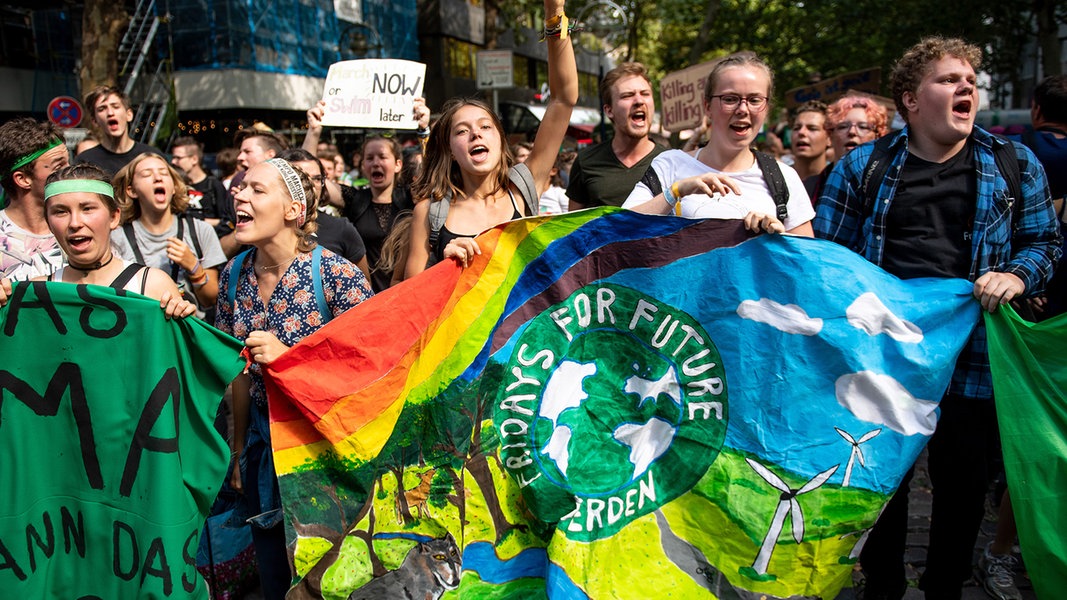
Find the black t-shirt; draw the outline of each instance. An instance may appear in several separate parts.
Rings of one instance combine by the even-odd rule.
[[[220,223],[214,227],[217,236],[221,237],[233,231],[233,225],[235,218],[232,199],[225,187],[215,176],[208,175],[204,180],[190,185],[189,193],[190,205],[186,212],[194,217],[201,219],[219,219]]]
[[[887,215],[886,234],[882,266],[886,271],[904,279],[922,277],[949,277],[968,278],[970,273],[973,224],[976,212],[977,174],[972,143],[968,142],[961,151],[943,163],[931,163],[909,153],[904,164],[897,190]]]
[[[569,199],[587,208],[598,206],[622,206],[648,168],[655,157],[666,149],[658,144],[644,157],[632,167],[627,167],[618,160],[609,141],[581,151],[573,164],[570,173],[570,180],[566,192]]]
[[[344,204],[343,215],[354,224],[366,248],[366,255],[372,271],[371,283],[375,294],[389,288],[393,273],[375,270],[381,254],[383,244],[399,213],[404,210],[412,210],[414,206],[408,190],[402,186],[394,185],[391,204],[375,207],[372,201],[372,191],[367,187],[359,188],[341,185]],[[384,211],[385,228],[379,218],[378,211]]]
[[[101,145],[83,151],[74,158],[73,164],[91,163],[99,167],[113,177],[117,172],[142,153],[150,153],[162,156],[162,154],[158,149],[143,143],[135,141],[130,151],[120,154],[109,151]]]
[[[316,239],[319,244],[355,264],[359,262],[367,253],[362,239],[354,226],[346,219],[341,218],[319,211],[316,220],[318,228],[315,234]]]

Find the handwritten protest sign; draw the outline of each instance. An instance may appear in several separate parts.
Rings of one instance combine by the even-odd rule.
[[[61,283],[25,282],[17,284],[10,300],[0,312],[0,453],[4,458],[0,473],[0,584],[4,597],[37,598],[208,598],[207,589],[196,568],[196,555],[203,523],[225,475],[229,459],[228,446],[212,425],[226,385],[243,367],[240,342],[194,319],[166,320],[158,301],[134,295],[118,295],[110,288]]]
[[[703,114],[703,99],[705,83],[711,71],[719,61],[713,60],[669,74],[662,79],[660,85],[662,113],[662,128],[671,131],[678,131],[695,128],[700,125]]]
[[[418,62],[390,59],[364,59],[334,63],[328,71],[323,96],[326,102],[323,125],[394,129],[415,129],[418,125],[413,116],[414,98],[422,95],[425,77],[426,65]]]

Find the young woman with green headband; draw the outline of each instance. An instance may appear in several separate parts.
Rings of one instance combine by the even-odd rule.
[[[110,232],[119,226],[120,210],[107,175],[95,165],[83,164],[61,168],[48,177],[44,190],[46,218],[49,228],[67,257],[67,265],[48,276],[35,279],[80,284],[94,284],[122,289],[158,299],[168,318],[188,316],[196,310],[194,305],[182,299],[181,293],[167,274],[159,270],[123,260],[114,253],[110,241]],[[0,305],[5,304],[11,289],[10,280],[0,282]]]

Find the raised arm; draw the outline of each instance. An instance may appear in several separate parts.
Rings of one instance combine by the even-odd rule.
[[[413,210],[409,242],[408,254],[404,271],[404,278],[409,279],[425,270],[432,250],[429,245],[429,208],[431,201],[427,199],[416,203]]]
[[[549,176],[570,123],[573,107],[577,104],[579,93],[578,78],[572,40],[564,22],[564,0],[544,0],[546,30],[560,29],[560,34],[548,36],[546,40],[548,52],[548,80],[550,92],[550,99],[543,119],[536,135],[533,148],[526,164],[530,169],[540,195],[549,187]]]
[[[306,114],[307,118],[308,129],[301,147],[315,156],[318,144],[321,138],[323,127],[322,120],[324,116],[326,104],[325,100],[320,100],[317,104],[308,110]]]

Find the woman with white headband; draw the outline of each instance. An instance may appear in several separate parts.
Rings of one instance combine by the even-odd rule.
[[[268,408],[262,369],[295,344],[339,314],[373,295],[364,274],[354,264],[315,244],[311,236],[316,228],[317,205],[311,179],[303,171],[278,157],[250,167],[235,198],[236,242],[254,247],[232,259],[221,273],[215,327],[244,340],[253,363],[245,374],[233,381],[234,429],[232,451],[240,466],[233,475],[233,486],[244,493],[238,507],[239,518],[250,520],[263,594],[266,599],[283,598],[291,582],[279,494],[271,450]]]
[[[120,208],[107,174],[93,164],[82,164],[60,168],[47,178],[44,193],[46,222],[68,260],[68,264],[46,277],[38,277],[34,280],[101,285],[137,293],[154,299],[158,299],[168,318],[188,316],[195,311],[195,305],[182,299],[182,294],[167,274],[161,270],[124,260],[115,254],[110,242],[110,233],[120,225]],[[10,281],[4,279],[0,284],[0,305],[4,305],[11,290]]]

